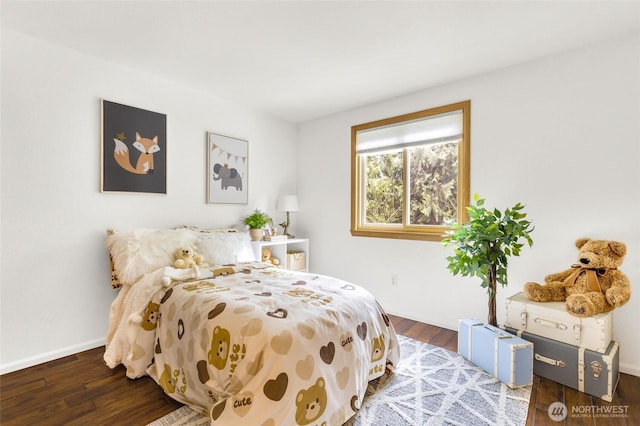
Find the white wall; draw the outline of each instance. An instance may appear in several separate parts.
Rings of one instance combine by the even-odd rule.
[[[104,243],[106,228],[162,227],[189,224],[207,227],[237,225],[242,216],[257,207],[275,216],[275,199],[281,193],[295,193],[295,126],[165,80],[129,69],[3,28],[2,35],[2,150],[0,202],[2,206],[1,239],[0,373],[9,371],[103,344],[106,332],[109,306],[117,293],[110,288],[108,257]],[[99,192],[100,133],[99,98],[167,114],[168,140],[168,195],[104,194]],[[249,205],[208,205],[205,200],[206,130],[247,139],[249,143]]]
[[[575,261],[574,239],[585,236],[626,241],[629,251],[622,269],[634,284],[640,283],[639,161],[640,157],[640,41],[637,37],[609,42],[323,118],[299,125],[296,169],[296,130],[292,125],[165,80],[4,29],[2,33],[2,133],[0,183],[0,374],[102,344],[106,333],[108,308],[116,293],[111,290],[103,232],[106,228],[163,227],[186,223],[203,226],[228,226],[256,206],[274,214],[275,198],[282,193],[296,193],[296,174],[301,211],[291,217],[299,236],[311,237],[311,270],[342,277],[369,288],[391,313],[454,329],[459,318],[486,316],[486,296],[476,280],[450,276],[444,258],[449,252],[437,243],[350,237],[349,229],[350,187],[350,126],[368,121],[467,99],[472,99],[472,189],[500,208],[522,200],[535,224],[534,247],[510,262],[510,286],[499,291],[499,320],[504,319],[503,298],[520,290],[527,280],[541,280],[546,273],[562,270]],[[102,98],[168,114],[168,195],[99,194],[99,102]],[[205,205],[205,131],[214,131],[248,139],[250,152],[250,200],[247,206]],[[615,312],[615,338],[621,342],[621,370],[640,376],[640,337],[637,332],[640,297],[634,294],[630,302]],[[398,275],[399,288],[390,287],[391,274]]]
[[[498,322],[504,320],[504,298],[521,290],[526,281],[541,281],[545,274],[564,270],[576,261],[575,240],[583,236],[624,241],[628,247],[628,254],[622,267],[634,287],[640,288],[640,166],[640,38],[636,36],[589,47],[323,118],[299,125],[298,171],[298,192],[301,208],[297,218],[299,233],[311,237],[311,269],[350,280],[368,288],[389,312],[456,330],[458,318],[486,318],[486,294],[477,279],[452,277],[446,268],[445,258],[450,252],[439,243],[352,237],[350,233],[350,127],[365,122],[469,99],[471,103],[471,191],[487,199],[487,204],[503,208],[522,201],[535,226],[533,247],[509,262],[509,286],[498,291]],[[614,312],[614,336],[621,344],[621,370],[640,376],[640,338],[639,327],[640,296],[637,289],[630,303]],[[398,288],[391,288],[390,277],[393,273],[398,276]]]

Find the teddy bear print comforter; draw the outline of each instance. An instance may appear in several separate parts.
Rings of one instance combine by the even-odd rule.
[[[281,270],[260,262],[208,268],[196,272],[166,268],[147,275],[118,297],[112,306],[111,321],[105,360],[112,368],[121,363],[127,367],[127,377],[138,377],[147,373],[173,398],[210,417],[213,425],[341,425],[357,412],[369,382],[394,366],[399,359],[399,346],[395,332],[384,311],[369,292],[358,286],[327,276]],[[197,274],[199,278],[187,280],[185,274]]]

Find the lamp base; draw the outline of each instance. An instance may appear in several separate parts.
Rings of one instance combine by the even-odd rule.
[[[286,213],[286,221],[279,224],[279,226],[282,226],[283,228],[283,232],[282,234],[287,236],[289,238],[295,238],[295,235],[293,235],[288,232],[288,228],[290,225],[290,216],[288,210]]]

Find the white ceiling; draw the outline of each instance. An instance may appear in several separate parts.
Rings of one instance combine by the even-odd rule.
[[[0,11],[3,26],[118,63],[164,77],[293,122],[302,122],[344,110],[398,96],[604,40],[640,32],[640,2],[552,1],[258,1],[23,1],[2,0]]]

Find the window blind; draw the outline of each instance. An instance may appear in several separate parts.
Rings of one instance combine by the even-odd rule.
[[[462,138],[463,130],[463,114],[462,109],[433,116],[427,117],[390,125],[356,131],[356,150],[357,154],[372,153],[423,145],[453,141]]]

